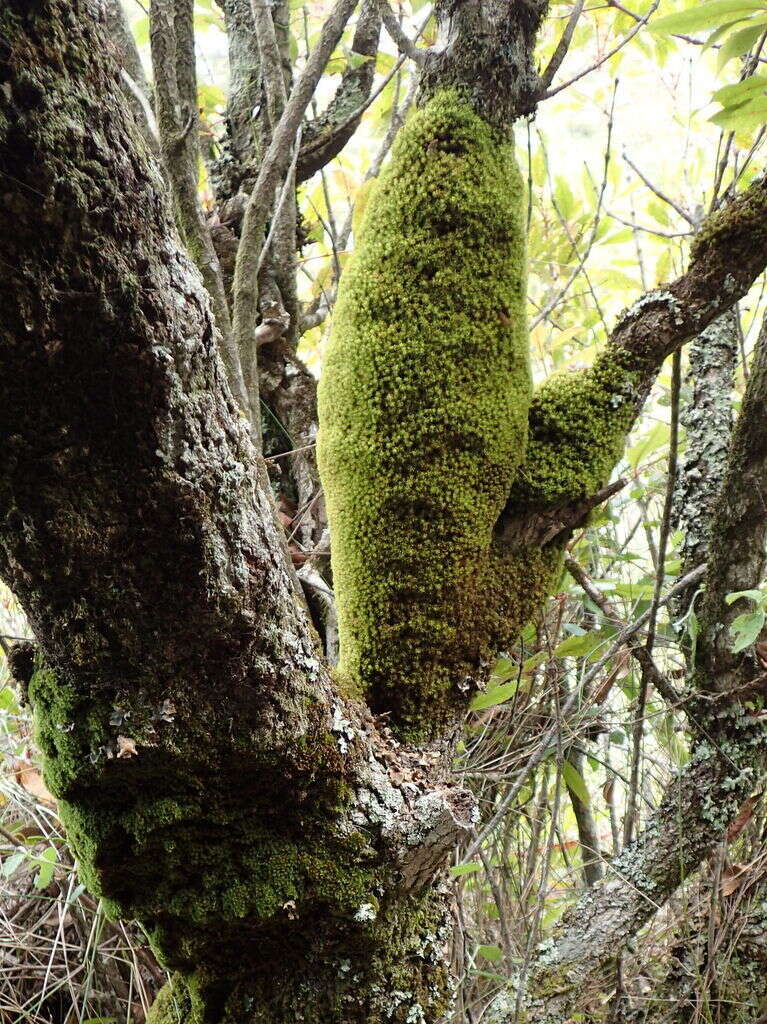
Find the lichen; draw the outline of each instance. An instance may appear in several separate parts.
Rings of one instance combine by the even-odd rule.
[[[342,676],[368,694],[374,709],[391,711],[395,723],[411,738],[440,730],[466,701],[458,683],[475,667],[483,638],[475,633],[477,603],[482,603],[481,564],[488,561],[492,530],[524,452],[530,391],[525,313],[525,196],[509,137],[485,124],[456,93],[442,92],[416,113],[400,133],[391,162],[371,196],[353,257],[343,277],[319,393],[320,414],[319,459],[333,537],[333,572],[339,612]]]
[[[218,1024],[267,1024],[299,1020],[306,1024],[326,1024],[331,1021],[347,1024],[437,1024],[449,1009],[452,980],[446,967],[445,952],[451,929],[445,891],[432,891],[386,903],[375,921],[358,925],[357,942],[340,946],[333,922],[327,922],[322,931],[312,929],[311,922],[298,922],[294,929],[289,921],[282,931],[251,950],[245,933],[241,964],[233,964],[233,975],[224,989],[219,977],[205,970],[174,975],[156,999],[147,1024],[201,1024],[212,1019]],[[254,957],[260,968],[247,970],[247,954]]]

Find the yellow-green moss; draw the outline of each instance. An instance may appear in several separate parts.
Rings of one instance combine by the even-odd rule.
[[[484,590],[479,568],[487,560],[492,530],[524,452],[530,391],[525,310],[525,195],[509,137],[485,124],[454,92],[436,95],[401,131],[390,163],[370,199],[354,255],[344,275],[320,385],[320,431],[318,453],[333,538],[333,568],[340,623],[342,676],[360,686],[376,709],[390,710],[396,723],[411,737],[441,729],[466,699],[460,685],[475,665],[485,638],[475,633],[475,610]]]
[[[608,349],[599,355],[592,366],[585,370],[554,375],[534,394],[530,410],[527,454],[514,485],[513,502],[516,509],[550,508],[594,494],[607,480],[623,449],[625,438],[635,418],[640,402],[641,374],[637,371],[623,367],[622,352]]]

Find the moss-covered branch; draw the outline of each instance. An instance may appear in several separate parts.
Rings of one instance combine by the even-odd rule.
[[[444,92],[428,103],[401,131],[390,163],[371,198],[354,258],[342,279],[331,341],[321,379],[319,456],[333,539],[333,565],[340,620],[342,674],[369,696],[374,710],[388,710],[411,737],[443,731],[465,703],[488,631],[485,603],[491,530],[524,449],[530,388],[525,317],[525,198],[510,139],[481,120],[455,92]]]
[[[689,270],[677,280],[644,295],[620,317],[606,347],[590,369],[552,377],[532,398],[529,416],[529,447],[495,531],[506,548],[542,543],[550,533],[552,518],[561,518],[563,541],[580,516],[581,523],[588,512],[587,498],[605,484],[622,451],[626,437],[665,358],[742,298],[767,265],[767,178],[760,176],[750,187],[705,222],[693,246]]]

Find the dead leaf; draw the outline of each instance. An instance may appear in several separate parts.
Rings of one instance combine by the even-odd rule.
[[[612,806],[614,799],[615,777],[611,776],[604,784],[602,792],[603,798],[608,806]]]
[[[746,880],[750,872],[751,864],[739,864],[735,863],[726,867],[723,872],[720,884],[720,891],[722,896],[726,897],[730,896],[740,888]]]
[[[138,753],[135,740],[131,738],[119,735],[117,737],[117,748],[118,746],[117,759],[126,757],[137,756]]]
[[[739,811],[735,818],[731,821],[726,833],[726,841],[731,842],[736,838],[752,818],[756,801],[756,797],[749,797],[741,806]]]
[[[21,759],[14,759],[14,776],[17,783],[38,801],[52,807],[56,807],[56,799],[47,788],[40,772],[34,765]]]

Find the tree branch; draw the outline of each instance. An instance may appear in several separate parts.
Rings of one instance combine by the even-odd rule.
[[[299,156],[296,175],[298,183],[308,179],[340,153],[356,131],[373,87],[381,24],[380,0],[363,0],[351,47],[351,53],[357,57],[357,62],[353,58],[342,74],[341,81],[333,98],[323,112],[304,126],[302,151]],[[350,119],[349,114],[360,112]]]
[[[692,247],[689,271],[670,284],[648,292],[620,317],[605,348],[590,369],[553,377],[534,395],[529,414],[529,439],[526,459],[517,476],[506,507],[496,525],[496,534],[507,548],[554,542],[549,533],[551,520],[560,521],[570,529],[584,522],[589,496],[598,492],[621,453],[624,439],[642,405],[663,360],[743,297],[767,264],[767,178],[762,174],[750,187],[705,221]],[[567,540],[564,531],[556,544]]]
[[[258,314],[257,272],[265,233],[265,226],[273,206],[276,188],[287,172],[291,161],[294,141],[306,109],[328,61],[343,32],[344,28],[356,5],[357,0],[337,0],[326,20],[317,43],[310,55],[303,72],[293,88],[282,115],[274,129],[271,142],[263,160],[255,185],[247,203],[236,260],[233,289],[234,312],[233,319],[234,344],[240,355],[248,395],[254,404],[258,393],[257,362],[255,331]]]
[[[199,143],[192,0],[153,0],[150,15],[150,38],[155,81],[158,121],[163,159],[174,194],[178,216],[178,226],[189,251],[196,259],[212,304],[216,326],[220,334],[221,351],[232,390],[242,410],[255,430],[260,422],[257,403],[253,403],[246,387],[239,355],[234,342],[229,307],[219,262],[198,196]]]

